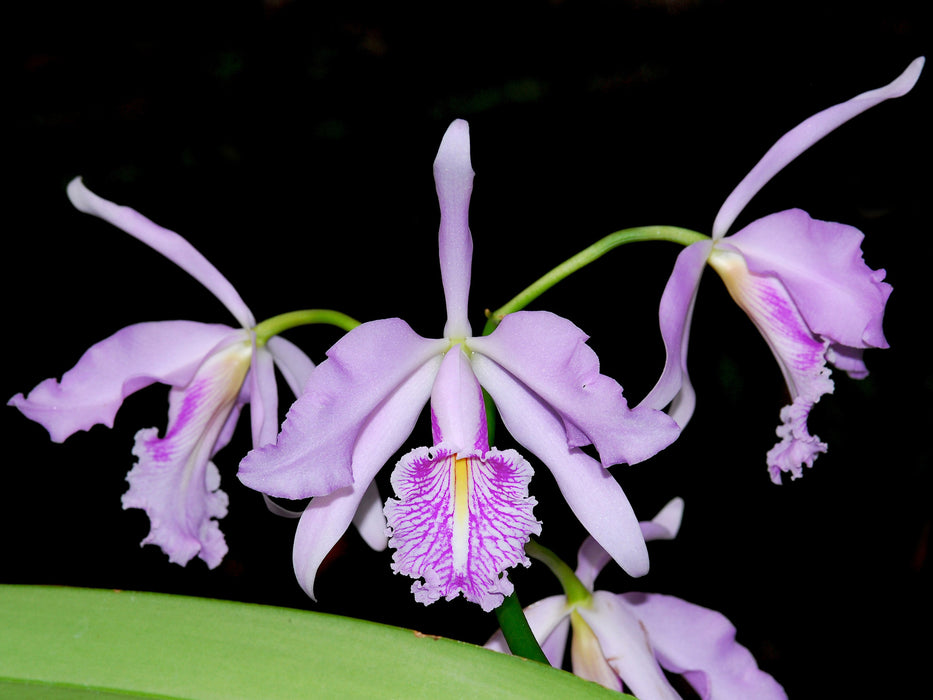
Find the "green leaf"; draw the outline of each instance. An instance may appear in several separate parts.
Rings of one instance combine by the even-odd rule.
[[[619,698],[623,696],[540,663],[485,650],[476,646],[393,627],[314,612],[171,595],[50,587],[0,585],[0,697],[76,700],[125,697],[205,699],[259,698],[267,700],[302,698],[494,697],[499,698]]]

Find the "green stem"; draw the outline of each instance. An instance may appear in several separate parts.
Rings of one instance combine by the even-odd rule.
[[[498,309],[490,313],[483,334],[492,332],[505,315],[522,309],[539,296],[563,279],[615,248],[631,242],[660,240],[674,242],[685,246],[709,238],[703,234],[683,228],[667,226],[649,226],[624,229],[608,235],[578,253],[554,268]]]
[[[288,329],[304,325],[315,324],[328,324],[349,331],[360,325],[360,322],[340,312],[326,309],[306,309],[277,315],[260,323],[253,329],[256,334],[256,344],[262,346],[272,337]]]
[[[533,634],[516,595],[514,592],[506,597],[501,605],[494,610],[506,641],[512,654],[547,664],[549,663]]]
[[[530,540],[525,546],[525,552],[530,557],[536,559],[546,565],[558,579],[570,604],[585,603],[592,598],[591,592],[587,589],[568,565],[550,550],[534,540]]]

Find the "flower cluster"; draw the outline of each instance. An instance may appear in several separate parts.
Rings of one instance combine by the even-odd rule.
[[[594,589],[595,577],[611,559],[633,578],[648,573],[647,540],[675,537],[683,503],[677,499],[651,522],[640,522],[611,467],[646,461],[675,441],[692,418],[696,402],[686,367],[690,325],[702,271],[709,263],[768,343],[787,383],[792,402],[782,410],[777,443],[766,455],[771,480],[799,476],[827,446],[808,431],[807,419],[814,404],[833,389],[829,364],[858,379],[867,375],[863,350],[887,347],[881,324],[891,286],[862,260],[862,232],[844,224],[816,220],[798,208],[771,214],[725,236],[745,205],[772,176],[824,136],[862,111],[911,91],[924,65],[920,57],[894,82],[819,112],[782,136],[725,201],[708,235],[681,230],[667,239],[684,245],[660,300],[659,325],[667,356],[662,374],[648,396],[631,408],[618,381],[604,374],[585,333],[571,321],[546,311],[524,311],[525,302],[489,320],[483,333],[475,334],[467,316],[473,247],[468,215],[474,180],[468,124],[456,119],[443,136],[433,168],[441,216],[437,243],[447,318],[440,338],[423,338],[399,317],[344,325],[345,332],[316,367],[303,351],[277,334],[294,324],[317,322],[314,312],[287,313],[259,323],[226,278],[182,237],[89,191],[78,177],[66,189],[74,207],[111,223],[176,263],[211,291],[235,317],[238,327],[178,320],[133,324],[91,347],[60,380],[48,379],[8,403],[46,428],[55,442],[100,423],[110,427],[125,397],[156,382],[170,386],[168,426],[138,431],[123,507],[145,509],[152,527],[142,544],[156,544],[172,562],[184,565],[197,556],[213,569],[228,550],[218,524],[229,508],[213,458],[230,440],[243,407],[249,404],[253,449],[240,461],[238,477],[277,513],[296,515],[271,499],[307,500],[297,524],[292,557],[298,582],[312,599],[320,564],[352,523],[374,550],[392,548],[392,569],[411,578],[414,599],[425,604],[461,596],[488,611],[500,608],[513,591],[508,569],[532,564],[542,529],[529,488],[538,464],[546,466],[574,515],[589,533],[564,594],[528,607],[527,620],[551,663],[560,666],[571,627],[573,672],[614,689],[628,688],[642,699],[678,697],[664,672],[682,675],[703,698],[784,697],[783,690],[735,640],[735,629],[721,614],[666,595],[635,593],[617,595]],[[383,501],[374,478],[408,442],[426,405],[430,406],[431,439],[398,457],[389,481],[395,494]],[[275,366],[297,398],[280,425]],[[524,453],[492,445],[490,426],[499,419]],[[506,652],[508,636],[500,632],[487,646]]]

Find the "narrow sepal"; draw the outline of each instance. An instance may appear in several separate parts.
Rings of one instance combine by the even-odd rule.
[[[121,206],[100,197],[88,189],[79,177],[72,180],[67,187],[67,194],[73,205],[82,212],[97,216],[141,241],[173,262],[195,278],[218,298],[244,328],[248,329],[255,326],[255,320],[250,310],[230,282],[198,251],[180,235],[153,222],[129,207]]]
[[[458,119],[451,123],[444,135],[434,165],[434,174],[440,209],[439,249],[441,272],[447,310],[447,321],[443,335],[448,338],[461,339],[471,336],[467,307],[471,277],[473,244],[468,219],[474,173],[471,165],[469,127],[466,121]]]
[[[682,430],[692,418],[696,402],[695,392],[689,378],[687,366],[687,355],[693,312],[700,281],[713,245],[712,241],[702,241],[686,247],[678,256],[674,268],[663,292],[659,308],[659,323],[666,354],[665,364],[657,383],[639,405],[659,409],[667,408],[669,414]]]
[[[886,100],[903,96],[911,90],[918,80],[925,61],[922,56],[913,61],[902,74],[886,86],[863,93],[847,101],[824,110],[808,118],[785,134],[773,145],[726,199],[716,217],[713,227],[713,236],[716,240],[724,235],[752,197],[775,175],[798,156],[831,132],[854,117]]]

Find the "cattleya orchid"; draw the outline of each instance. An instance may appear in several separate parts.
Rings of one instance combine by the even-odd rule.
[[[290,387],[297,395],[314,367],[309,358],[293,344],[281,337],[256,340],[254,316],[228,280],[180,235],[159,226],[133,210],[100,198],[76,178],[67,187],[68,198],[80,211],[95,215],[137,238],[181,267],[211,291],[239,322],[240,327],[184,321],[149,322],[129,326],[91,347],[59,382],[52,377],[39,384],[25,397],[19,393],[8,402],[29,418],[45,426],[54,442],[61,442],[74,433],[100,423],[112,428],[116,413],[127,396],[156,382],[170,385],[168,427],[161,438],[156,427],[138,431],[133,452],[138,461],[126,477],[130,487],[122,499],[123,507],[145,509],[152,527],[142,544],[157,544],[173,562],[184,565],[197,555],[212,569],[220,563],[228,549],[217,521],[227,513],[228,497],[219,487],[220,477],[211,457],[230,441],[242,407],[249,402],[254,447],[273,440],[278,426],[277,393],[274,365],[279,368]]]
[[[364,501],[368,484],[410,434],[421,411],[430,397],[435,445],[408,453],[391,477],[398,498],[385,507],[397,571],[424,579],[412,586],[417,599],[425,603],[460,593],[489,610],[511,591],[504,569],[526,560],[521,545],[539,528],[526,493],[532,469],[517,452],[489,450],[480,386],[490,394],[510,434],[549,468],[575,514],[601,545],[632,575],[643,575],[648,569],[647,551],[633,509],[606,466],[643,461],[671,443],[679,431],[668,415],[649,407],[630,409],[617,382],[599,373],[598,357],[585,343],[587,336],[569,321],[544,311],[510,313],[489,336],[473,336],[467,315],[472,255],[468,210],[473,181],[468,123],[457,119],[445,133],[433,167],[440,207],[439,254],[447,317],[442,339],[422,339],[401,318],[366,322],[340,339],[313,373],[301,397],[291,407],[275,444],[253,449],[241,463],[239,477],[248,486],[269,495],[291,499],[313,497],[299,521],[292,555],[298,580],[310,597],[320,563],[344,532],[356,511],[373,514],[379,503]],[[601,458],[599,462],[580,449],[592,443]]]
[[[724,237],[730,226],[757,191],[788,163],[841,124],[885,100],[902,96],[913,89],[925,61],[918,57],[895,81],[815,114],[781,137],[727,198],[715,220],[711,238],[690,245],[681,252],[660,301],[660,322],[667,358],[662,376],[641,405],[662,408],[670,404],[669,413],[683,429],[691,418],[696,396],[688,378],[686,363],[690,324],[700,278],[707,262],[719,273],[733,298],[761,332],[780,365],[793,402],[781,410],[780,441],[766,455],[771,480],[780,484],[782,472],[790,472],[792,479],[801,476],[803,464],[810,465],[827,446],[808,431],[807,420],[812,406],[825,394],[834,391],[827,362],[857,379],[868,375],[862,356],[864,349],[888,347],[882,331],[882,317],[892,287],[884,282],[885,270],[873,270],[865,264],[860,247],[863,234],[851,226],[813,219],[798,208],[759,218],[735,234]]]
[[[551,665],[561,669],[568,635],[571,631],[571,661],[573,673],[614,690],[627,690],[642,700],[674,700],[680,698],[663,671],[682,675],[703,700],[766,700],[787,698],[781,686],[768,674],[760,670],[750,652],[735,641],[735,627],[719,613],[667,595],[638,593],[617,594],[595,589],[595,580],[611,557],[591,538],[586,539],[578,552],[578,566],[575,573],[545,550],[539,557],[548,562],[561,581],[566,594],[550,596],[525,608],[526,619]],[[652,521],[640,523],[646,540],[673,539],[679,530],[684,505],[680,498],[672,500]],[[511,653],[500,630],[487,642],[486,647],[504,653]]]

